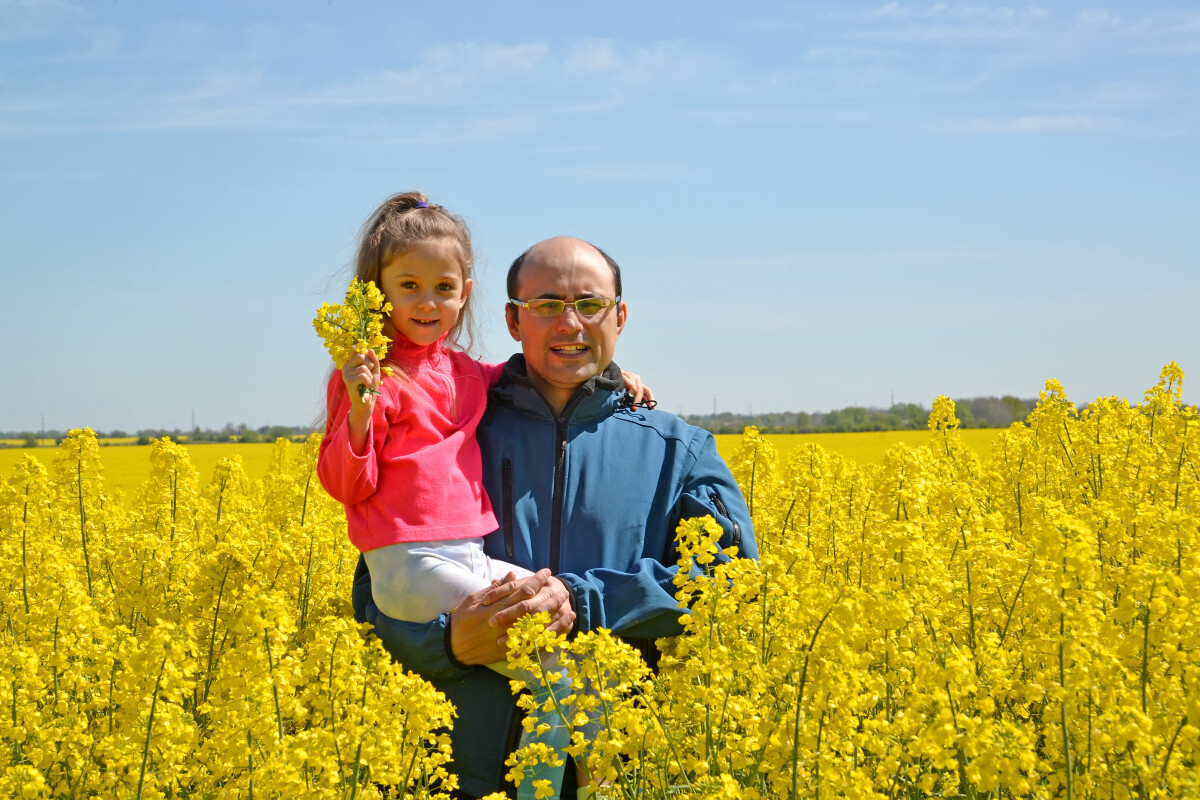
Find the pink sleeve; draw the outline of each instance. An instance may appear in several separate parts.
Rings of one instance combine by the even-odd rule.
[[[479,361],[477,363],[486,381],[489,388],[493,387],[497,384],[507,362],[503,362],[495,364],[491,364]]]
[[[350,447],[348,418],[351,402],[339,372],[334,372],[327,389],[327,410],[326,433],[319,446],[318,475],[322,485],[330,495],[344,505],[353,505],[370,497],[376,490],[378,478],[378,454],[386,438],[386,426],[382,412],[382,394],[377,400],[374,413],[368,424],[368,447],[365,453],[358,455]]]

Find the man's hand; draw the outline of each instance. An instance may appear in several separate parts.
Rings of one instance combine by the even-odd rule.
[[[548,629],[558,632],[567,632],[573,627],[575,615],[570,606],[570,593],[562,581],[552,576],[547,568],[519,580],[511,573],[500,583],[468,595],[451,613],[451,649],[456,660],[465,664],[486,664],[506,660],[506,631],[520,616],[545,610],[552,617]]]

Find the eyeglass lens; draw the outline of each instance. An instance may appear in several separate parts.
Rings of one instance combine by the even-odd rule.
[[[549,299],[530,300],[528,306],[537,316],[551,317],[561,315],[568,304],[566,301]],[[574,306],[578,314],[587,317],[593,316],[601,312],[614,302],[606,298],[584,298],[568,303]]]

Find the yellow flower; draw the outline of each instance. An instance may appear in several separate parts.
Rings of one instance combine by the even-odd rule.
[[[373,282],[362,282],[356,278],[350,284],[343,304],[322,303],[313,321],[314,328],[322,338],[337,368],[341,369],[352,356],[374,350],[381,360],[386,356],[389,342],[383,331],[383,321],[393,309]],[[363,392],[379,393],[377,389],[371,388]],[[385,374],[391,374],[390,368],[384,368]]]

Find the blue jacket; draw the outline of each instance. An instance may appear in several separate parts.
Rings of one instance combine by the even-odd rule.
[[[648,655],[655,656],[652,639],[681,633],[672,579],[677,570],[674,532],[680,519],[711,515],[723,526],[722,548],[736,543],[742,556],[757,558],[749,512],[737,484],[717,452],[712,435],[664,412],[628,408],[619,369],[614,365],[579,388],[561,416],[557,416],[527,379],[523,355],[510,359],[497,386],[490,391],[488,409],[477,433],[482,453],[484,482],[501,528],[483,539],[490,556],[534,570],[548,566],[571,590],[578,632],[604,627],[630,640]],[[503,786],[504,763],[521,723],[506,679],[484,667],[460,665],[448,653],[448,615],[426,624],[405,623],[381,615],[371,600],[369,575],[361,558],[352,596],[357,620],[370,622],[386,648],[406,667],[430,680],[454,702],[459,713],[452,732],[454,765],[464,792],[479,797]]]

